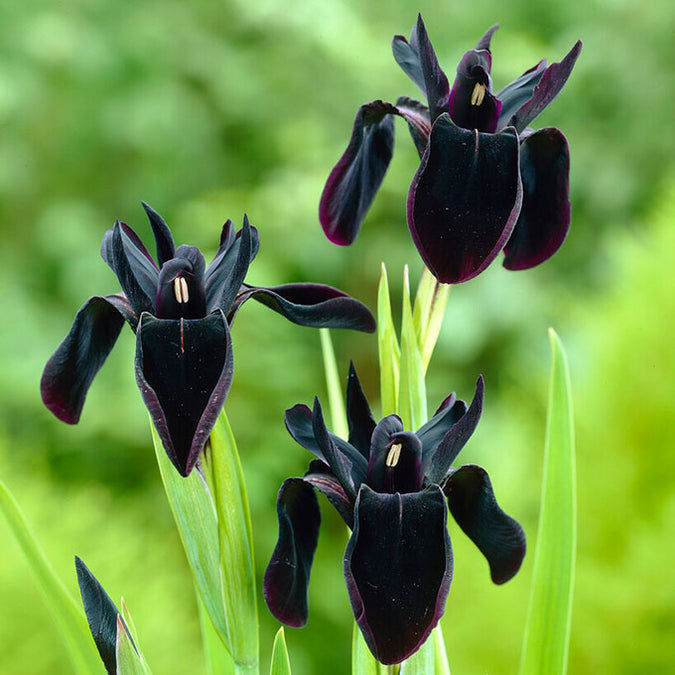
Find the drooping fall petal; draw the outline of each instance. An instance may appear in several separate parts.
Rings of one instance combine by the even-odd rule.
[[[462,530],[476,545],[488,561],[493,582],[497,584],[504,583],[513,577],[519,569],[526,551],[525,533],[519,523],[503,511],[497,503],[488,474],[482,467],[475,465],[464,465],[452,473],[445,487],[450,511]]]
[[[111,302],[108,298],[95,296],[89,299],[78,311],[68,334],[45,365],[41,380],[41,393],[44,404],[59,419],[70,424],[76,424],[79,420],[88,390],[91,383],[112,349],[124,323],[124,317],[116,305],[126,302],[118,295],[115,302]]]
[[[356,502],[353,534],[348,543],[344,561],[344,572],[354,615],[369,648],[381,663],[392,664],[402,662],[425,641],[443,613],[452,577],[453,561],[452,550],[447,528],[447,508],[440,488],[433,486],[414,494],[379,494],[362,485]]]
[[[228,394],[233,374],[233,361],[230,333],[224,314],[219,310],[202,319],[161,320],[147,314],[142,315],[138,325],[136,359],[136,381],[168,456],[181,474],[187,477],[196,463]]]
[[[504,249],[505,255],[504,265],[507,269],[516,270],[531,268],[550,258],[561,246],[569,232],[571,213],[569,197],[569,149],[565,136],[556,128],[543,128],[527,136],[521,145],[520,156],[523,191],[523,201],[520,214],[514,230]]]
[[[357,235],[364,217],[382,182],[393,153],[395,108],[384,101],[374,101],[360,107],[357,113],[348,147],[330,174],[320,199],[319,218],[325,234],[331,242],[341,245],[351,245]]]
[[[522,191],[520,176],[518,139],[513,129],[509,128],[497,134],[487,134],[458,128],[445,113],[439,117],[434,124],[427,149],[410,187],[408,198],[408,224],[417,249],[432,274],[442,283],[457,283],[469,280],[483,271],[504,247],[513,230],[521,207]]]
[[[308,607],[307,589],[314,553],[317,545],[321,518],[318,502],[312,486],[300,478],[290,478],[283,482],[277,497],[277,512],[279,527],[278,541],[264,575],[263,588],[264,597],[270,611],[281,622],[292,627],[302,627],[307,623]]]

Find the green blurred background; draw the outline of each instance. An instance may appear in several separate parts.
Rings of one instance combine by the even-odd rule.
[[[355,246],[341,250],[325,241],[315,216],[322,183],[347,142],[357,106],[368,100],[418,94],[391,57],[390,37],[409,31],[421,10],[439,57],[450,77],[460,57],[496,21],[502,25],[493,40],[493,77],[497,90],[545,56],[558,61],[580,37],[585,49],[563,94],[535,123],[561,127],[571,144],[572,233],[560,252],[544,266],[524,273],[508,273],[499,265],[452,292],[444,329],[429,372],[430,410],[451,390],[470,399],[478,372],[486,377],[485,418],[460,459],[486,466],[502,506],[524,524],[532,551],[536,538],[549,359],[546,327],[554,326],[569,349],[577,423],[579,544],[570,662],[571,673],[663,673],[672,666],[675,625],[672,569],[675,510],[673,387],[675,169],[673,33],[675,5],[666,0],[637,3],[618,0],[436,2],[332,0],[191,0],[32,0],[0,5],[0,286],[4,291],[0,349],[0,475],[17,496],[58,572],[76,595],[73,554],[81,555],[116,600],[122,593],[135,618],[143,648],[156,673],[203,672],[197,615],[188,573],[156,469],[146,415],[133,376],[134,337],[127,328],[93,386],[79,427],[66,427],[41,407],[38,386],[41,369],[87,296],[117,291],[117,282],[97,254],[102,236],[117,216],[149,237],[141,198],[163,214],[178,240],[215,251],[220,227],[228,216],[239,224],[245,211],[261,233],[262,247],[247,280],[262,285],[309,279],[339,286],[374,307],[379,264],[386,261],[397,307],[404,263],[416,280],[422,268],[405,227],[405,197],[417,160],[405,126],[399,120],[392,166]],[[303,472],[310,456],[289,438],[281,422],[284,408],[325,395],[318,333],[290,324],[259,305],[246,306],[234,325],[236,374],[227,409],[239,443],[251,500],[258,571],[261,575],[276,540],[275,494],[283,478]],[[516,673],[529,594],[532,554],[517,577],[504,587],[492,587],[484,559],[452,522],[456,568],[443,625],[453,673]],[[20,674],[69,672],[67,657],[22,553],[0,518],[0,673]],[[310,619],[306,629],[286,632],[295,674],[348,672],[351,619],[340,563],[346,537],[342,522],[324,501],[324,521],[310,589]],[[343,375],[352,357],[375,406],[378,393],[375,338],[343,333],[333,335]],[[276,626],[261,602],[264,669]]]

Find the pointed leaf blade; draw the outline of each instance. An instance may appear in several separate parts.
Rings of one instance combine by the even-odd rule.
[[[332,428],[334,433],[341,438],[346,439],[350,436],[347,424],[346,409],[341,387],[336,359],[332,341],[328,328],[320,328],[320,336],[325,374],[328,394],[329,406]]]
[[[136,650],[134,644],[125,629],[121,618],[118,614],[117,621],[117,634],[116,649],[117,675],[149,675],[150,671],[144,663],[140,655]]]
[[[270,675],[291,675],[291,669],[289,657],[285,640],[285,636],[283,626],[277,632],[274,640],[271,663]]]
[[[378,345],[381,389],[381,403],[383,416],[396,413],[398,409],[399,372],[400,349],[393,321],[386,268],[383,262],[378,289],[377,309]]]
[[[430,271],[425,267],[418,287],[413,310],[413,322],[419,345],[424,371],[426,372],[441,329],[451,286],[447,284],[443,284],[434,278]]]

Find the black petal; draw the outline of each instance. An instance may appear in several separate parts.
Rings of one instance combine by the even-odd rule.
[[[129,638],[133,642],[128,630],[115,605],[102,586],[80,558],[75,555],[75,563],[79,587],[89,627],[106,670],[111,675],[117,675],[116,650],[118,623],[118,616]]]
[[[498,126],[498,129],[508,126],[516,112],[531,98],[535,87],[539,82],[547,66],[547,60],[543,59],[535,66],[527,71],[522,75],[495,94],[502,104]]]
[[[370,445],[372,434],[376,426],[371,410],[352,362],[350,362],[346,396],[346,409],[349,431],[349,443],[360,451],[364,458],[368,459],[370,452]]]
[[[519,152],[518,139],[513,128],[506,129],[498,134],[486,134],[458,128],[445,113],[437,119],[432,129],[430,141],[419,168],[411,184],[408,199],[408,224],[415,244],[426,265],[438,280],[444,283],[459,283],[473,278],[486,268],[508,241],[520,210],[522,194],[519,166]]]
[[[381,663],[391,664],[403,661],[422,645],[443,614],[452,577],[453,561],[452,550],[447,528],[447,508],[441,491],[436,485],[414,494],[378,494],[363,485],[356,501],[354,530],[347,547],[344,562],[344,572],[354,616],[371,651]]]
[[[425,152],[431,130],[431,122],[428,107],[417,101],[407,97],[398,97],[396,104],[396,109],[399,115],[406,120],[412,139],[421,158]]]
[[[504,249],[506,256],[503,264],[507,269],[516,270],[531,268],[550,258],[561,246],[569,232],[571,207],[569,200],[569,149],[565,136],[556,128],[543,128],[527,136],[521,145],[520,154],[523,200],[520,214],[514,230]]]
[[[145,202],[141,203],[149,219],[156,245],[157,255],[157,261],[160,268],[169,260],[174,257],[175,251],[175,244],[169,227],[161,216]]]
[[[447,77],[439,64],[433,47],[429,39],[422,17],[418,15],[416,29],[417,49],[425,84],[425,89],[432,123],[440,115],[448,112],[450,89]]]
[[[402,69],[419,88],[426,97],[426,86],[418,52],[412,38],[410,42],[402,35],[395,35],[392,41],[392,50],[395,60]],[[415,26],[413,33],[418,29]]]
[[[124,323],[124,317],[117,305],[124,305],[124,299],[116,295],[113,300],[102,297],[91,297],[78,311],[68,334],[45,365],[41,380],[41,393],[44,404],[59,419],[70,424],[76,424],[79,420],[88,390],[96,374],[102,366],[113,347]]]
[[[323,460],[313,460],[303,478],[326,497],[332,505],[338,512],[350,529],[353,529],[354,503],[348,496],[330,468]]]
[[[336,328],[357,330],[370,333],[375,331],[376,327],[375,319],[370,311],[364,304],[340,290],[326,285],[310,283],[293,283],[272,287],[247,287],[247,291],[240,297],[239,304],[251,297],[274,310],[296,324],[316,328]]]
[[[325,234],[331,242],[341,245],[349,245],[355,240],[363,220],[382,182],[393,153],[394,133],[394,121],[391,115],[397,113],[394,107],[382,101],[374,101],[360,107],[357,113],[348,147],[329,175],[320,200],[319,218]]]
[[[464,401],[460,400],[456,400],[456,396],[453,391],[443,402],[433,417],[419,429],[416,433],[423,445],[423,451],[424,463],[433,456],[439,444],[449,429],[465,414],[467,407]]]
[[[512,578],[519,570],[526,551],[526,541],[524,531],[518,522],[504,512],[497,504],[488,474],[482,467],[475,465],[464,465],[452,473],[445,487],[450,511],[460,527],[476,545],[488,561],[493,582],[500,585]]]
[[[434,483],[441,484],[448,474],[452,463],[473,433],[477,426],[482,413],[484,394],[484,384],[482,376],[478,377],[474,397],[468,409],[463,415],[447,432],[438,446],[436,451],[431,458],[431,463],[427,473],[427,478]]]
[[[168,456],[181,474],[186,477],[195,465],[227,397],[233,376],[233,360],[229,328],[222,312],[217,311],[202,319],[160,320],[146,313],[141,316],[137,336],[136,365],[136,381]]]
[[[293,627],[302,627],[307,623],[308,605],[307,591],[312,562],[318,539],[320,523],[320,513],[317,499],[312,486],[300,478],[290,478],[283,482],[277,497],[277,513],[279,525],[279,534],[278,541],[264,575],[263,588],[264,597],[270,611],[280,622]]]

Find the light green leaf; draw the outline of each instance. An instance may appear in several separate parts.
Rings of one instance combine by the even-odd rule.
[[[432,633],[434,644],[435,666],[434,675],[451,675],[447,656],[447,652],[441,627],[439,623]]]
[[[387,274],[385,265],[382,263],[381,274],[378,289],[377,311],[378,347],[380,374],[381,404],[383,416],[396,413],[398,409],[399,373],[400,349],[392,316]]]
[[[347,422],[345,404],[342,392],[342,386],[340,382],[337,364],[329,329],[321,328],[320,334],[328,396],[330,413],[333,433],[342,438],[347,439],[349,434]]]
[[[358,625],[354,622],[352,645],[352,675],[385,675],[386,671],[386,667],[380,664],[371,653],[364,640]]]
[[[528,617],[521,657],[520,675],[564,675],[567,670],[576,551],[576,501],[575,452],[570,380],[565,352],[559,337],[550,329],[552,362],[544,459],[543,484],[537,543],[534,560],[534,569]]]
[[[117,630],[116,653],[117,675],[150,675],[150,671],[146,666],[142,658],[138,652],[124,627],[121,617],[117,615]]]
[[[126,624],[126,627],[129,632],[134,643],[135,649],[146,672],[150,674],[150,670],[147,664],[147,662],[141,649],[135,625],[131,615],[125,603],[124,598],[121,598],[121,613],[123,622]]]
[[[207,675],[234,675],[234,663],[231,656],[219,636],[204,606],[204,604],[198,591],[195,596],[197,596],[202,642],[206,665],[206,671]]]
[[[442,326],[451,286],[437,281],[425,266],[421,277],[416,295],[413,312],[413,321],[418,341],[423,366],[425,374],[427,369]]]
[[[291,668],[285,638],[285,634],[282,626],[277,632],[274,640],[271,663],[270,675],[291,675]]]
[[[0,508],[7,519],[8,523],[27,559],[30,567],[35,575],[49,607],[62,635],[76,672],[85,674],[101,672],[100,658],[88,626],[84,611],[71,595],[55,572],[26,519],[20,507],[4,483],[0,481]]]
[[[403,422],[404,428],[410,431],[415,431],[427,421],[425,374],[412,316],[409,286],[408,271],[407,265],[404,270],[403,298],[401,338],[400,377],[398,404],[398,412]]]

